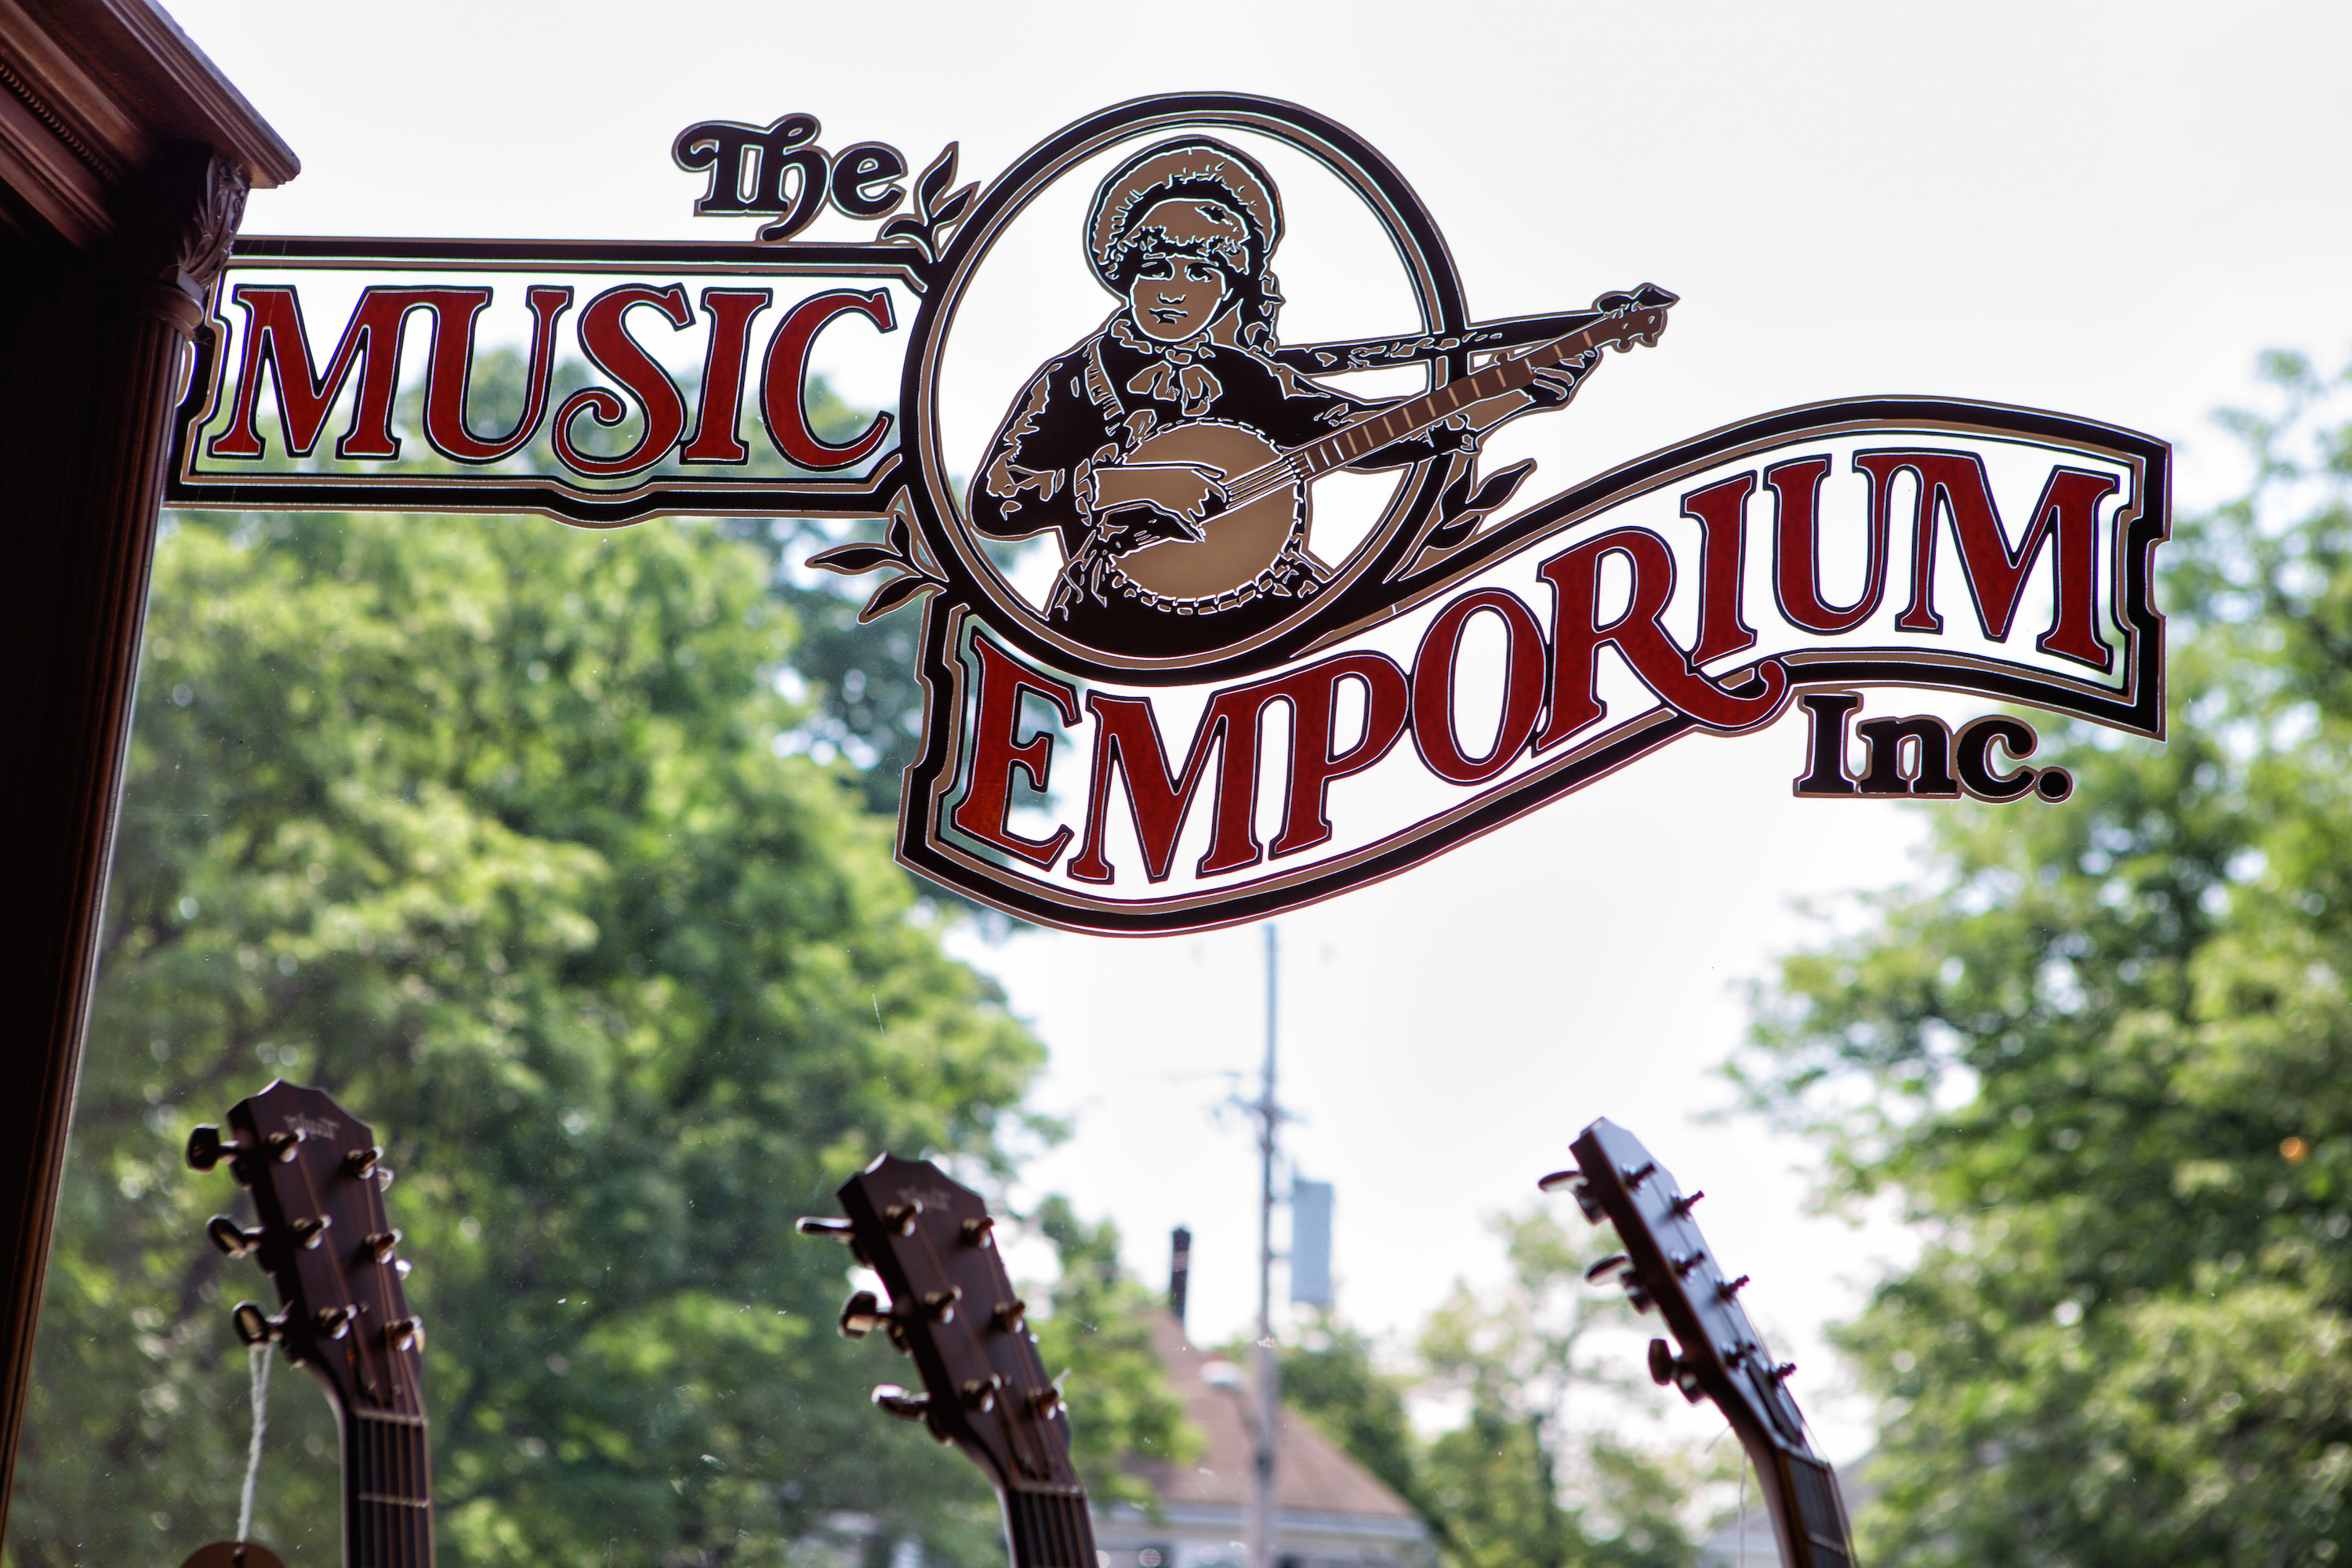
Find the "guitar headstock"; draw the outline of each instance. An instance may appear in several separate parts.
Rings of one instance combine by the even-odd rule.
[[[1844,1515],[1831,1468],[1810,1447],[1802,1416],[1787,1385],[1794,1364],[1776,1363],[1738,1300],[1749,1279],[1723,1268],[1691,1213],[1704,1193],[1684,1194],[1675,1177],[1633,1135],[1604,1119],[1589,1125],[1571,1146],[1579,1168],[1543,1178],[1544,1191],[1569,1187],[1588,1222],[1612,1222],[1626,1251],[1596,1263],[1587,1279],[1620,1282],[1638,1311],[1658,1310],[1677,1343],[1653,1340],[1648,1361],[1654,1382],[1674,1384],[1692,1403],[1710,1397],[1738,1431],[1771,1500],[1784,1562],[1791,1568],[1847,1568],[1852,1559]]]
[[[1604,318],[1585,331],[1597,346],[1612,346],[1623,352],[1635,345],[1654,347],[1666,326],[1668,312],[1679,297],[1654,285],[1644,283],[1633,291],[1604,294],[1594,300],[1593,306]]]
[[[234,1308],[233,1322],[246,1343],[280,1342],[289,1359],[314,1367],[343,1410],[421,1418],[422,1322],[407,1308],[402,1282],[409,1265],[395,1256],[400,1235],[388,1222],[382,1193],[392,1178],[371,1131],[322,1091],[280,1081],[230,1108],[225,1128],[195,1128],[186,1152],[191,1167],[205,1172],[226,1159],[236,1179],[252,1192],[260,1225],[249,1232],[224,1215],[208,1223],[208,1236],[230,1257],[252,1255],[275,1281],[283,1310],[274,1319],[250,1301]]]
[[[894,1415],[924,1421],[938,1440],[955,1443],[977,1459],[1003,1492],[1083,1495],[1070,1458],[1067,1418],[1059,1387],[1048,1380],[993,1237],[994,1223],[981,1198],[929,1164],[885,1154],[838,1189],[845,1221],[816,1216],[800,1221],[803,1233],[845,1239],[859,1262],[881,1276],[890,1299],[887,1306],[863,1289],[852,1295],[840,1320],[843,1333],[856,1339],[879,1329],[917,1363],[925,1391],[915,1394],[887,1384],[875,1389],[875,1402]]]

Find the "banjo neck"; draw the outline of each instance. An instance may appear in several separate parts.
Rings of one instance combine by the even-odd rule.
[[[1287,453],[1282,460],[1227,482],[1234,504],[1276,486],[1304,482],[1360,459],[1389,445],[1428,429],[1468,406],[1529,385],[1538,374],[1608,345],[1625,350],[1636,343],[1654,345],[1675,296],[1646,284],[1588,327],[1496,362],[1469,375],[1342,427]]]

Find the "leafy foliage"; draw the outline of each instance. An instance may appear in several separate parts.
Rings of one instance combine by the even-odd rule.
[[[1284,1397],[1423,1513],[1448,1568],[1680,1568],[1696,1561],[1696,1548],[1681,1518],[1694,1489],[1693,1465],[1638,1448],[1571,1419],[1571,1400],[1617,1390],[1586,1342],[1594,1330],[1626,1321],[1622,1300],[1586,1286],[1582,1273],[1601,1251],[1539,1211],[1497,1220],[1510,1267],[1509,1285],[1489,1299],[1459,1285],[1422,1328],[1416,1377],[1381,1373],[1362,1336],[1336,1324],[1283,1358]],[[1412,1394],[1444,1395],[1465,1407],[1460,1421],[1423,1440],[1404,1419],[1405,1401]]]
[[[1054,1194],[1042,1203],[1034,1221],[1055,1247],[1060,1268],[1046,1315],[1036,1323],[1040,1352],[1049,1372],[1060,1376],[1073,1405],[1073,1456],[1089,1495],[1098,1505],[1119,1500],[1149,1507],[1153,1500],[1149,1488],[1121,1467],[1129,1458],[1187,1461],[1200,1453],[1201,1435],[1185,1419],[1182,1405],[1169,1386],[1151,1341],[1150,1323],[1164,1309],[1156,1296],[1118,1266],[1118,1232],[1108,1221],[1087,1226],[1066,1198]]]
[[[180,1165],[186,1131],[278,1072],[324,1085],[381,1131],[402,1177],[388,1197],[417,1266],[410,1294],[426,1318],[442,1554],[447,1563],[764,1563],[830,1537],[852,1558],[912,1534],[951,1561],[997,1560],[993,1507],[966,1464],[867,1409],[860,1373],[832,1330],[846,1260],[789,1227],[877,1148],[943,1151],[1000,1171],[1039,1051],[984,979],[944,956],[852,774],[777,749],[805,716],[775,692],[794,634],[756,550],[693,524],[585,536],[541,520],[284,519],[180,522],[162,550],[97,1003],[7,1553],[22,1568],[172,1558],[231,1526],[245,1437],[246,1359],[226,1329],[226,1302],[268,1288],[200,1241],[206,1212],[244,1203],[226,1178]],[[331,1428],[306,1377],[279,1375],[256,1534],[299,1561],[340,1552]]]
[[[2231,416],[2257,466],[2250,493],[2184,531],[2167,577],[2174,721],[2163,747],[2074,731],[2062,749],[2078,788],[2064,806],[1938,809],[1935,880],[1882,899],[1862,934],[1786,960],[1740,1071],[1760,1102],[1818,1131],[1833,1152],[1836,1193],[1898,1190],[1931,1238],[1916,1266],[1885,1284],[1845,1341],[1885,1402],[1877,1505],[1863,1520],[1864,1560],[1929,1564],[2325,1563],[2338,1554],[2352,1467],[2352,429],[2315,416],[2330,389],[2301,362],[2280,355],[2269,368],[2285,400],[2275,416]]]

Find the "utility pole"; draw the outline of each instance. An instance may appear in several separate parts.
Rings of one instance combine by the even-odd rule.
[[[1252,1353],[1255,1395],[1251,1403],[1253,1447],[1249,1511],[1246,1531],[1247,1568],[1275,1568],[1276,1558],[1276,1443],[1278,1419],[1279,1384],[1272,1321],[1273,1216],[1279,1112],[1276,1098],[1278,1000],[1278,938],[1274,922],[1265,926],[1265,1050],[1262,1091],[1257,1106],[1262,1158],[1261,1234],[1257,1332]]]

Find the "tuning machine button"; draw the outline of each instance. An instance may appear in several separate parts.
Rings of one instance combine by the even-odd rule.
[[[960,1385],[960,1393],[965,1407],[976,1412],[987,1412],[994,1409],[997,1391],[1004,1384],[1003,1375],[992,1373],[989,1377],[966,1379]]]
[[[232,1309],[232,1325],[240,1341],[248,1347],[284,1340],[287,1321],[284,1313],[275,1318],[266,1315],[258,1305],[246,1300]]]
[[[839,1318],[839,1329],[844,1337],[854,1341],[862,1339],[878,1327],[895,1327],[887,1312],[882,1309],[876,1295],[872,1291],[857,1290],[849,1297]]]
[[[209,1172],[224,1158],[232,1158],[243,1149],[238,1143],[222,1142],[219,1128],[210,1125],[199,1125],[192,1130],[186,1145],[185,1157],[190,1167],[200,1172]]]
[[[887,1414],[898,1418],[911,1421],[923,1419],[929,1412],[929,1397],[926,1394],[911,1393],[897,1385],[886,1384],[875,1386],[871,1395],[872,1401]]]
[[[1696,1404],[1706,1396],[1696,1370],[1687,1359],[1676,1356],[1664,1339],[1652,1339],[1648,1350],[1648,1367],[1654,1382],[1663,1386],[1671,1384],[1678,1388],[1688,1403]]]
[[[961,1287],[950,1287],[947,1289],[922,1292],[919,1299],[922,1310],[935,1322],[945,1324],[954,1321],[956,1304],[962,1296]]]
[[[1631,1258],[1622,1252],[1606,1256],[1589,1267],[1584,1277],[1587,1282],[1596,1284],[1603,1282],[1608,1276],[1621,1269],[1630,1271],[1632,1267]]]
[[[1580,1170],[1563,1170],[1552,1173],[1541,1178],[1538,1184],[1540,1191],[1550,1193],[1565,1187],[1574,1199],[1588,1223],[1598,1225],[1605,1216],[1605,1211]]]
[[[796,1229],[804,1236],[825,1237],[846,1243],[851,1240],[855,1226],[846,1219],[823,1215],[806,1215],[799,1218],[795,1223]]]
[[[331,1225],[331,1216],[321,1215],[305,1217],[290,1221],[289,1228],[298,1242],[304,1249],[316,1249],[320,1245],[324,1233]]]
[[[206,1235],[224,1254],[231,1258],[241,1258],[257,1249],[265,1237],[265,1232],[257,1228],[250,1231],[244,1229],[229,1215],[215,1215],[209,1220],[206,1226]]]

